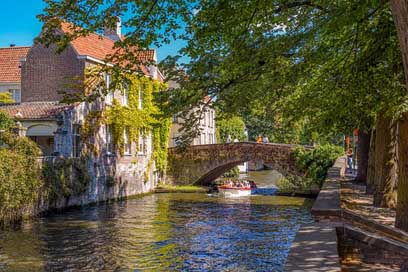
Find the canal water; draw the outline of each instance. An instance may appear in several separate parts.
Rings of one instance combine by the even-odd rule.
[[[311,222],[310,212],[311,200],[299,198],[259,195],[244,198],[226,199],[204,194],[175,194],[153,194],[115,203],[95,205],[66,211],[26,223],[19,229],[0,231],[0,271],[230,271],[281,271],[292,241],[301,223]]]

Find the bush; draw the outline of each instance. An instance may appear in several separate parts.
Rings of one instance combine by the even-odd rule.
[[[229,178],[238,178],[240,173],[238,167],[235,167],[231,169],[223,174],[224,177]]]
[[[306,193],[310,192],[314,185],[316,184],[312,179],[304,177],[296,176],[292,175],[292,176],[285,177],[278,180],[277,185],[278,189],[279,187],[279,192],[288,193]]]
[[[68,198],[72,196],[78,196],[86,192],[91,181],[91,177],[88,171],[86,164],[87,160],[85,156],[80,158],[53,158],[46,161],[43,166],[43,175],[45,186],[47,189],[47,199],[52,202],[64,198]]]
[[[294,154],[296,161],[296,165],[298,169],[305,172],[305,177],[311,179],[321,186],[327,175],[328,169],[332,166],[336,159],[344,153],[342,148],[338,146],[328,144],[319,146],[311,150],[308,150],[303,147],[299,147],[295,150]]]
[[[307,193],[312,190],[320,188],[326,178],[329,169],[337,158],[343,154],[343,151],[341,147],[333,145],[322,145],[310,150],[308,150],[303,147],[299,147],[295,149],[294,154],[297,168],[305,173],[304,177],[294,176],[289,176],[278,181],[277,186],[281,192],[286,192]]]
[[[43,185],[41,178],[41,174],[40,165],[36,157],[40,151],[35,143],[26,138],[3,134],[1,139],[8,145],[0,150],[0,224],[6,224],[20,220],[25,215],[30,213],[35,209],[35,205],[40,197],[40,192]]]
[[[5,112],[0,112],[0,130],[6,130],[6,131],[11,129],[11,128],[15,126],[15,122],[4,113]]]

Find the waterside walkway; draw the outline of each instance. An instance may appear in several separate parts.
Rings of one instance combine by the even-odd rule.
[[[345,158],[339,158],[328,172],[328,176],[311,211],[315,220],[313,224],[302,225],[293,243],[288,257],[285,264],[284,271],[384,271],[408,271],[404,268],[408,263],[408,234],[393,227],[395,213],[388,209],[380,209],[372,207],[372,196],[365,194],[363,186],[353,183],[354,176],[345,176]]]

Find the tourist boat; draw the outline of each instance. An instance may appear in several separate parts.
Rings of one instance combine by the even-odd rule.
[[[235,183],[225,184],[217,186],[218,191],[221,196],[230,197],[235,197],[250,196],[256,188],[256,184],[252,181],[248,181],[246,185],[240,184],[240,186],[236,185],[236,181]]]

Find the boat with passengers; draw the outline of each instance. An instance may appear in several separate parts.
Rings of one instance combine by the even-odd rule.
[[[223,184],[217,186],[218,191],[221,196],[230,197],[235,197],[248,196],[252,194],[255,190],[257,188],[255,182],[251,180],[240,180],[242,179],[237,180],[227,179],[229,180],[225,180]]]

